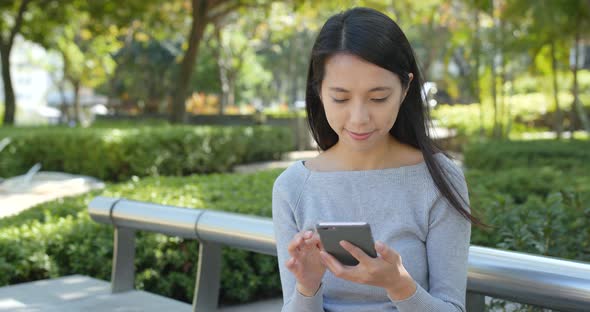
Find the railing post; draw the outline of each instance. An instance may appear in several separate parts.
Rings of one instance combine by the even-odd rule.
[[[219,295],[222,260],[222,252],[221,245],[207,242],[199,242],[199,256],[195,292],[193,300],[193,312],[216,311]]]
[[[118,293],[133,290],[134,288],[134,281],[135,269],[134,265],[135,249],[135,230],[121,227],[115,227],[114,234],[114,247],[112,271],[111,284],[111,289],[112,293]]]
[[[467,290],[466,303],[466,311],[469,312],[481,312],[485,311],[485,295],[479,293],[468,291]]]

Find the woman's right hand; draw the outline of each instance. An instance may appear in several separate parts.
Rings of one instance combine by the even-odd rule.
[[[293,273],[297,281],[297,290],[302,294],[306,296],[313,296],[319,288],[324,274],[326,270],[326,266],[321,262],[320,251],[322,248],[321,242],[318,234],[311,231],[304,231],[296,234],[288,245],[288,251],[291,257],[286,263],[287,269]]]

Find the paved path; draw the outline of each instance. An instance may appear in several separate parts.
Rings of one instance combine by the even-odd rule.
[[[39,204],[60,198],[82,194],[94,189],[99,189],[104,188],[105,184],[101,181],[91,177],[57,172],[46,172],[42,171],[35,173],[29,181],[24,175],[7,179],[0,183],[0,218],[17,214],[27,209]]]
[[[294,162],[298,160],[305,160],[310,159],[315,157],[320,153],[317,151],[295,151],[293,152],[289,152],[284,155],[282,159],[283,160],[258,162],[235,166],[234,168],[234,172],[239,173],[250,173],[262,170],[274,169],[279,168],[286,168]]]

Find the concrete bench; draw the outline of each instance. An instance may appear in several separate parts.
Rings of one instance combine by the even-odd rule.
[[[122,311],[129,312],[133,311],[158,312],[166,311],[191,312],[191,305],[185,303],[144,291],[136,290],[115,294],[111,294],[111,286],[108,282],[81,275],[72,275],[59,278],[18,284],[0,288],[0,311],[7,311],[22,312],[27,311],[76,312],[83,311],[87,312],[98,311]]]
[[[180,312],[187,312],[192,311],[192,306],[186,303],[175,300],[155,294],[138,290],[133,290],[122,293],[111,293],[111,286],[109,282],[81,275],[71,275],[60,278],[23,283],[0,288],[0,312],[30,312],[34,311],[61,312],[82,312],[107,311],[130,312],[134,311],[153,312],[171,311]],[[277,298],[247,304],[221,307],[217,312],[258,312],[263,311],[267,312],[280,311],[282,306],[282,299]]]

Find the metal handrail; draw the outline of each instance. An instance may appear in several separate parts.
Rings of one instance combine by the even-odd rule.
[[[89,203],[89,213],[92,219],[100,223],[112,224],[115,228],[115,237],[112,279],[112,291],[116,293],[133,289],[134,277],[134,230],[148,231],[199,240],[199,260],[193,307],[193,311],[214,311],[217,307],[221,267],[221,246],[228,246],[276,256],[276,250],[271,219],[232,213],[176,207],[116,198],[97,197]],[[489,296],[564,311],[588,311],[590,306],[590,264],[586,263],[476,246],[470,246],[469,257],[466,306],[468,311],[484,311],[485,303],[485,296]]]

